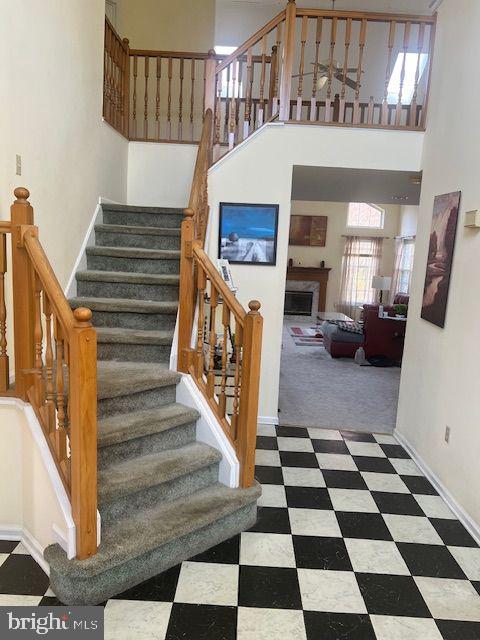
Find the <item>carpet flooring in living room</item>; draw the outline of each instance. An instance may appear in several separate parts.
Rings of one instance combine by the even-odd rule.
[[[358,365],[350,358],[333,359],[323,346],[299,346],[291,334],[291,327],[301,326],[312,327],[311,319],[300,320],[296,317],[284,321],[279,400],[279,420],[281,425],[290,426],[306,426],[324,428],[344,428],[349,430],[391,433],[395,427],[400,377],[400,369],[395,367],[383,368]]]

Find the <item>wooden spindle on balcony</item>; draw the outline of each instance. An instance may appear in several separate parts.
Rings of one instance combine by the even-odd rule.
[[[261,68],[260,77],[259,100],[258,126],[262,126],[264,122],[265,118],[265,91],[266,69],[266,52],[267,40],[265,35],[261,41]]]
[[[190,138],[193,143],[194,137],[194,115],[195,93],[195,80],[196,66],[196,62],[193,57],[191,61],[190,76],[191,81],[190,86],[190,117],[189,115],[190,123]]]
[[[161,85],[162,60],[161,56],[156,56],[156,87],[155,110],[155,117],[156,137],[157,141],[161,139],[161,131],[160,114],[161,102],[160,83]]]
[[[216,86],[216,94],[217,92],[216,100],[215,117],[214,130],[214,156],[216,160],[219,157],[220,153],[221,133],[222,113],[222,102],[223,80],[224,75],[222,71],[217,77]]]
[[[407,55],[409,49],[411,28],[411,22],[407,21],[404,26],[403,51],[403,56],[399,87],[398,100],[396,108],[395,123],[396,126],[400,126],[402,117],[403,107],[403,94],[405,79]],[[408,125],[408,119],[407,122]]]
[[[9,361],[7,349],[7,314],[5,296],[5,276],[7,269],[6,234],[0,232],[0,393],[6,392],[9,387]]]
[[[317,95],[319,78],[318,77],[320,57],[320,49],[322,37],[323,23],[323,17],[317,17],[316,22],[315,54],[313,71],[312,90],[310,113],[310,121],[317,121]]]
[[[276,115],[276,111],[274,111],[275,89],[276,76],[277,70],[278,58],[277,53],[277,49],[276,45],[273,45],[271,53],[271,58],[269,80],[269,111],[270,117]]]
[[[414,88],[411,105],[410,114],[409,125],[413,127],[417,126],[417,108],[418,92],[420,76],[420,70],[421,56],[423,51],[425,38],[425,24],[421,23],[418,28],[417,49],[417,58],[414,84]]]
[[[133,133],[134,137],[137,137],[137,87],[138,65],[138,56],[134,54],[133,71],[133,84],[132,107],[132,115]]]
[[[180,80],[179,89],[179,101],[178,124],[178,140],[183,140],[183,95],[184,73],[184,60],[182,57],[179,62],[180,64],[179,76]]]
[[[343,74],[342,85],[340,97],[339,113],[338,122],[343,123],[345,119],[345,108],[346,86],[346,82],[348,70],[348,66],[349,52],[351,37],[352,21],[349,17],[346,22],[345,33],[344,53]]]
[[[244,130],[243,137],[247,138],[251,130],[252,112],[252,103],[253,81],[253,57],[252,50],[250,47],[247,52],[247,75],[246,98],[245,107]]]
[[[391,20],[390,25],[388,44],[387,62],[384,89],[384,94],[381,112],[381,124],[384,125],[388,124],[389,117],[388,104],[388,88],[391,76],[392,54],[395,41],[396,22]]]
[[[210,398],[213,398],[215,390],[215,359],[216,337],[216,311],[218,303],[218,294],[216,289],[211,282],[210,309],[210,324],[209,347],[209,354],[207,380],[207,393]]]
[[[145,82],[144,99],[144,130],[143,134],[145,139],[148,139],[148,111],[149,97],[148,93],[149,71],[149,58],[147,55],[144,59],[144,78]]]
[[[302,120],[303,87],[305,56],[305,47],[308,36],[308,19],[307,15],[302,17],[301,37],[301,41],[299,65],[299,73],[296,108],[296,120]]]
[[[123,38],[123,42],[125,50],[123,72],[123,125],[122,132],[124,136],[129,137],[130,99],[130,64],[129,41],[127,38]]]
[[[228,122],[227,126],[228,136],[228,145],[231,150],[235,145],[236,114],[236,96],[235,96],[237,84],[237,62],[233,62],[229,70],[231,69],[231,82],[229,78],[227,85],[227,96],[228,116]]]
[[[169,140],[171,140],[172,134],[172,124],[171,120],[172,114],[171,110],[172,104],[172,89],[173,67],[173,61],[172,57],[169,57],[168,62],[168,86],[167,109],[167,136]]]
[[[336,41],[338,19],[333,16],[331,23],[330,51],[329,55],[328,74],[327,92],[325,108],[325,121],[329,123],[332,119],[332,91],[333,73],[334,53]]]
[[[243,132],[243,126],[244,125],[240,126],[241,113],[242,107],[242,96],[243,68],[243,61],[239,59],[238,63],[237,88],[236,94],[237,93],[235,113],[236,115],[236,124],[235,126],[237,134],[237,145],[240,140]]]
[[[374,98],[375,97],[371,96],[370,97],[367,110],[367,118],[366,122],[370,125],[373,124],[374,118],[374,109],[375,105],[374,102]]]
[[[283,22],[281,22],[277,25],[276,34],[276,45],[275,43],[276,50],[275,55],[274,78],[274,87],[272,103],[272,116],[277,115],[279,110],[279,96],[280,74],[280,64],[281,58],[282,44]]]
[[[360,28],[359,41],[359,52],[357,68],[356,86],[355,93],[353,116],[353,124],[357,124],[361,122],[360,103],[360,92],[362,77],[364,52],[366,40],[367,24],[367,19],[362,19]]]

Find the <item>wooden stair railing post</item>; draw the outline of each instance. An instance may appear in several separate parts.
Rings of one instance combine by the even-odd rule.
[[[193,263],[193,243],[195,235],[194,222],[194,211],[188,207],[184,212],[185,216],[181,226],[181,245],[180,268],[178,344],[177,366],[178,370],[187,373],[193,361],[193,351],[191,347],[191,343],[194,309],[194,286]]]
[[[69,383],[69,403],[71,466],[71,495],[72,513],[76,528],[76,559],[85,559],[95,554],[97,550],[97,378],[96,374],[97,358],[96,332],[91,323],[92,312],[85,308],[78,308],[74,311],[75,325],[69,337],[70,354],[69,359],[70,374]]]
[[[34,367],[34,323],[35,313],[33,292],[34,288],[33,273],[27,252],[23,245],[21,229],[22,225],[33,225],[34,218],[33,209],[28,200],[30,194],[26,188],[19,187],[15,189],[14,194],[16,198],[11,208],[12,263],[13,318],[14,328],[15,395],[27,402],[28,378],[27,371],[31,371]]]
[[[293,64],[295,55],[296,17],[296,5],[295,0],[289,0],[286,8],[285,29],[285,39],[282,65],[280,95],[280,105],[279,118],[282,122],[290,119],[290,102]]]
[[[216,94],[216,66],[217,64],[214,49],[209,49],[208,56],[206,62],[205,77],[206,75],[205,84],[205,99],[204,112],[211,108],[213,114],[215,112]]]
[[[243,331],[243,354],[241,370],[241,383],[239,424],[237,432],[237,440],[238,444],[237,451],[241,465],[240,476],[240,486],[245,488],[253,484],[254,476],[258,410],[261,350],[263,319],[259,312],[260,302],[253,300],[248,304],[250,311],[245,317]]]

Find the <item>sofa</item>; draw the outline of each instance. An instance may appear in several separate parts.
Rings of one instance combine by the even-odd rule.
[[[343,331],[340,327],[327,321],[323,323],[321,328],[323,335],[324,345],[328,353],[334,358],[353,358],[358,348],[364,346],[366,358],[382,356],[398,362],[402,360],[406,323],[377,317],[380,309],[378,305],[369,305],[365,304],[363,308],[363,334],[352,333],[347,331]],[[401,304],[408,306],[409,296],[403,293],[397,293],[394,299],[394,305]],[[393,306],[384,306],[384,310],[393,318],[395,314]]]

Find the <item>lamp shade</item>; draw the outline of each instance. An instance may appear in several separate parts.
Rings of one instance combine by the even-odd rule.
[[[372,281],[372,288],[381,291],[389,291],[391,287],[392,278],[387,276],[373,276]]]

